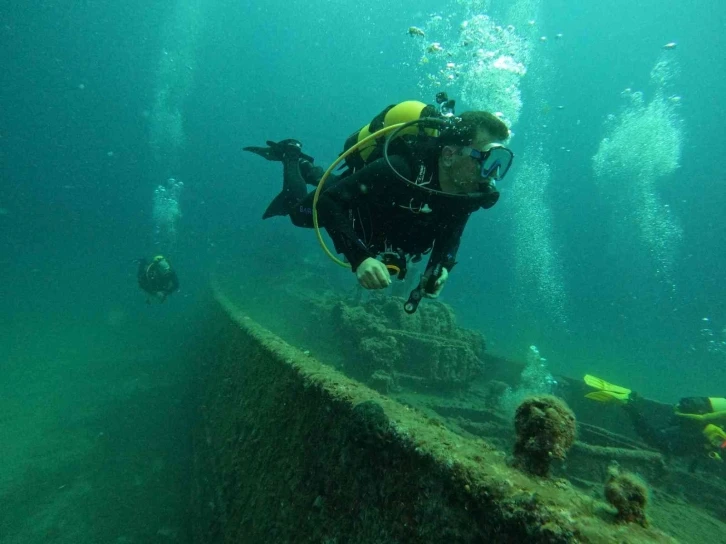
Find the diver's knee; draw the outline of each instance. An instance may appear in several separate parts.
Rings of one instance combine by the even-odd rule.
[[[290,219],[294,226],[304,228],[311,228],[314,226],[312,216],[312,206],[308,204],[296,204],[290,215]]]
[[[305,160],[301,160],[299,164],[299,170],[303,178],[308,185],[317,186],[318,182],[322,177],[325,172],[322,167],[313,165],[311,162]]]

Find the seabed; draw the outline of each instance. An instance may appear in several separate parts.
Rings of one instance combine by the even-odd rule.
[[[509,459],[515,437],[512,422],[497,407],[504,388],[517,385],[524,364],[488,356],[483,335],[457,326],[452,308],[429,300],[412,316],[405,315],[400,298],[381,296],[364,301],[323,290],[307,291],[297,286],[282,289],[277,296],[243,293],[237,285],[214,281],[215,304],[200,335],[196,356],[200,366],[200,412],[194,436],[193,522],[195,542],[354,543],[465,543],[486,542],[571,543],[722,542],[726,533],[726,488],[722,463],[691,471],[678,460],[668,460],[638,442],[617,410],[604,411],[595,403],[583,399],[584,385],[578,380],[557,376],[564,386],[562,395],[578,418],[578,437],[565,462],[555,465],[552,478],[532,477],[513,467]],[[618,523],[602,495],[608,466],[613,461],[645,478],[651,489],[648,527]],[[652,402],[649,409],[667,414],[671,407]]]

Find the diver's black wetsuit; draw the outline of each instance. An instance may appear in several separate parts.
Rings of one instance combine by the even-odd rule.
[[[700,455],[704,454],[704,440],[701,428],[689,421],[685,421],[674,416],[660,425],[654,425],[644,412],[644,408],[642,400],[636,398],[629,401],[624,407],[637,434],[645,444],[667,455],[676,455],[681,456]]]
[[[146,259],[140,259],[138,262],[137,280],[140,287],[146,292],[153,295],[157,293],[161,293],[166,297],[179,289],[179,281],[176,272],[170,267],[167,271],[162,270],[156,262],[149,263]]]
[[[359,170],[328,179],[317,203],[318,220],[331,236],[337,251],[344,254],[354,271],[366,258],[373,257],[389,248],[415,258],[432,250],[427,269],[431,270],[440,263],[450,271],[454,264],[461,237],[470,215],[480,207],[489,208],[497,201],[499,194],[496,190],[475,197],[434,194],[412,186],[399,178],[384,159],[377,159]],[[308,194],[305,184],[317,185],[317,179],[310,179],[311,170],[302,173],[297,159],[285,159],[283,192],[277,198],[285,201],[283,214],[289,214],[294,225],[302,227],[313,227],[312,210],[314,191]],[[391,156],[390,160],[395,169],[408,179],[415,179],[419,171],[414,172],[410,163],[401,156]],[[426,187],[440,191],[438,179],[438,157],[426,164]],[[277,215],[268,211],[265,216]]]

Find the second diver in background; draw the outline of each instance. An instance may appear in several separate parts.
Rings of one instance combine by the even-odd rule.
[[[585,383],[596,390],[587,394],[586,398],[600,402],[620,405],[625,410],[639,438],[647,445],[666,455],[674,455],[693,458],[691,469],[695,468],[698,461],[706,456],[712,460],[721,461],[726,457],[726,398],[712,397],[684,397],[675,405],[672,417],[664,422],[647,417],[644,399],[629,389],[609,383],[592,375],[586,375],[584,379]]]
[[[161,255],[157,255],[153,259],[149,260],[142,258],[133,261],[138,264],[137,275],[138,284],[143,291],[150,295],[147,299],[147,305],[153,298],[163,303],[168,296],[179,289],[179,282],[176,271],[172,267],[167,258]]]

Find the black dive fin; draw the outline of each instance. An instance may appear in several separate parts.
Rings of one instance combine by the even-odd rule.
[[[257,147],[251,146],[249,147],[244,147],[242,150],[254,153],[268,160],[273,161],[281,161],[283,158],[277,158],[275,152],[274,148],[264,147]]]
[[[263,220],[271,217],[278,216],[284,216],[289,215],[289,204],[286,199],[284,193],[281,193],[277,195],[269,205],[263,215]]]
[[[243,148],[244,151],[248,151],[256,154],[270,161],[281,161],[285,158],[289,158],[293,159],[300,158],[314,163],[314,158],[301,152],[301,143],[293,139],[286,139],[279,142],[267,141],[267,147],[261,147],[251,146]]]

